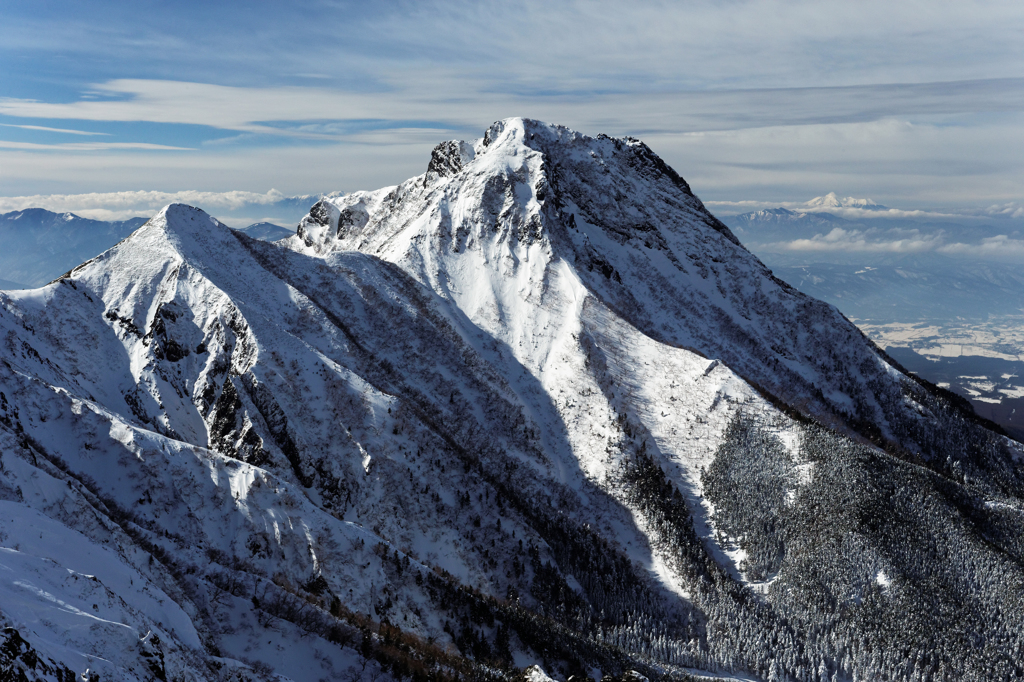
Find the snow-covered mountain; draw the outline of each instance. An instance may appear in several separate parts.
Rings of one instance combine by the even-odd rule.
[[[816,197],[793,209],[781,207],[770,208],[729,216],[724,220],[745,240],[755,244],[804,237],[810,237],[820,233],[827,233],[835,228],[854,229],[863,225],[865,220],[869,223],[890,225],[903,224],[888,218],[881,218],[872,215],[870,211],[889,211],[888,207],[874,203],[871,199],[840,198],[832,191],[824,196]],[[841,212],[845,209],[856,209],[857,213],[844,217],[833,212]]]
[[[495,123],[477,143],[445,142],[435,148],[425,174],[393,187],[320,200],[287,241],[259,242],[191,207],[170,205],[127,239],[43,289],[0,293],[0,513],[7,514],[0,552],[3,630],[0,664],[50,679],[86,671],[115,679],[379,679],[504,679],[535,663],[555,677],[642,674],[650,678],[738,672],[762,679],[918,679],[939,674],[975,680],[1019,674],[1023,628],[1020,445],[985,428],[961,400],[903,373],[834,309],[777,280],[699,201],[682,178],[638,139],[596,138],[522,118]]]
[[[888,207],[876,203],[871,199],[849,197],[839,198],[835,192],[831,192],[823,196],[816,197],[806,202],[807,210],[825,210],[841,208],[854,208],[868,210],[877,210],[881,211],[888,210]]]

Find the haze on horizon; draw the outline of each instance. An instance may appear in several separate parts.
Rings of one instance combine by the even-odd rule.
[[[443,138],[476,139],[492,120],[521,115],[571,126],[588,134],[633,135],[643,139],[681,173],[714,211],[726,213],[803,202],[831,191],[905,209],[1000,216],[1024,223],[1024,5],[1012,2],[735,2],[644,3],[572,2],[554,8],[540,2],[398,2],[198,3],[33,3],[6,2],[0,34],[0,213],[33,205],[109,219],[144,214],[162,194],[201,193],[212,207],[255,198],[365,189],[393,184],[423,171],[430,149]]]

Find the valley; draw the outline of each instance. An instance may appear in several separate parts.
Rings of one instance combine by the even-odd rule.
[[[900,364],[941,387],[951,390],[967,398],[979,415],[1000,425],[1017,440],[1024,440],[1024,318],[1007,317],[966,324],[893,323],[879,324],[858,320],[858,326]]]

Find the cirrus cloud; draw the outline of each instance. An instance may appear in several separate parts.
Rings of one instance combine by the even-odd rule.
[[[475,138],[493,120],[522,115],[572,126],[586,133],[643,137],[706,198],[725,200],[805,197],[826,184],[895,204],[894,198],[935,210],[944,205],[987,205],[1021,200],[1024,116],[1024,11],[1012,0],[863,0],[694,2],[579,0],[553,4],[534,0],[431,0],[385,3],[302,0],[286,4],[261,2],[241,12],[234,3],[196,3],[185,13],[175,3],[150,3],[144,12],[127,12],[114,0],[85,3],[7,3],[0,26],[0,63],[13,64],[0,87],[0,125],[8,142],[45,146],[0,149],[0,182],[10,194],[194,187],[228,189],[373,187],[400,181],[422,166],[424,139]],[[55,146],[76,127],[103,134],[126,147]],[[165,147],[193,148],[186,155]]]
[[[0,149],[7,149],[37,151],[82,151],[131,150],[189,151],[193,148],[163,145],[150,143],[132,142],[93,142],[71,143],[45,144],[0,140]]]

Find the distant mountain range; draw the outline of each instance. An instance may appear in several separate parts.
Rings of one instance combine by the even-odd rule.
[[[898,250],[910,243],[935,240],[975,242],[1013,227],[993,222],[967,225],[924,219],[874,217],[844,218],[821,208],[867,208],[880,211],[886,208],[866,200],[838,199],[832,194],[807,202],[808,209],[771,208],[724,218],[740,239],[780,278],[813,297],[829,302],[852,319],[909,370],[969,399],[977,413],[996,422],[1019,438],[1024,436],[1024,398],[1018,385],[1024,366],[1015,356],[1024,353],[1016,335],[1009,333],[1024,312],[1024,270],[1019,263],[953,257],[931,250],[903,253]],[[966,346],[961,345],[966,328],[985,343]],[[947,354],[958,348],[953,355],[938,357],[927,349],[944,348]],[[994,347],[1002,350],[1003,359],[988,357]],[[871,244],[875,250],[855,247],[859,244]],[[887,241],[891,251],[878,247]]]
[[[869,199],[839,198],[834,192],[810,200],[797,210],[782,207],[770,208],[722,218],[739,235],[746,235],[760,241],[771,235],[777,238],[809,237],[822,231],[837,227],[850,228],[862,224],[828,212],[828,209],[847,209],[851,208],[869,211],[887,211],[888,207],[873,202]]]
[[[869,199],[837,198],[834,192],[822,197],[817,197],[797,206],[768,208],[735,215],[723,215],[721,219],[739,235],[743,235],[745,243],[759,254],[765,250],[776,251],[786,248],[789,241],[827,235],[834,228],[855,232],[874,241],[924,236],[941,239],[943,243],[954,242],[976,243],[985,238],[1000,235],[1008,235],[1020,240],[1022,222],[995,216],[986,217],[975,215],[957,217],[951,214],[939,214],[917,211],[899,211],[873,202]],[[819,257],[830,258],[830,254],[823,254]]]
[[[110,222],[83,218],[72,213],[57,214],[37,207],[0,215],[0,278],[9,282],[32,287],[42,285],[78,264],[95,256],[127,236],[146,222],[147,218],[132,218],[124,221]]]
[[[834,227],[849,227],[855,224],[843,218],[826,212],[795,211],[781,207],[766,209],[724,218],[738,236],[759,240],[800,237],[810,237],[821,232],[830,230]]]
[[[77,265],[94,257],[128,236],[146,222],[147,218],[137,217],[122,221],[106,221],[84,218],[72,213],[57,213],[39,208],[31,208],[0,215],[0,289],[30,288],[43,285]],[[272,223],[262,222],[240,229],[253,238],[271,241],[288,236],[295,232]]]

